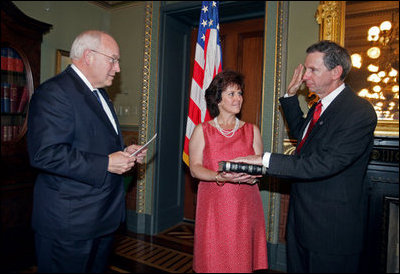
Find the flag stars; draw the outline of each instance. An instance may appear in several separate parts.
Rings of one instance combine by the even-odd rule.
[[[198,37],[194,63],[198,64],[193,67],[194,71],[192,81],[192,87],[194,87],[190,92],[190,98],[194,98],[193,104],[189,104],[187,123],[183,156],[184,161],[189,167],[189,153],[188,148],[194,127],[198,124],[209,120],[209,115],[207,115],[207,110],[204,95],[207,83],[209,82],[205,79],[211,79],[217,73],[221,71],[222,67],[222,56],[219,32],[218,1],[204,1],[201,6],[198,6],[200,15],[199,21]],[[202,48],[202,55],[197,51]],[[207,39],[210,35],[211,39]],[[210,31],[207,29],[213,29]]]

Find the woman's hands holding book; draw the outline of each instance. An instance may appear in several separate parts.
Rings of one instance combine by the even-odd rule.
[[[220,183],[224,183],[226,182],[238,184],[254,184],[258,182],[258,178],[262,176],[260,175],[251,175],[246,173],[228,172],[219,172],[216,177],[216,180]]]

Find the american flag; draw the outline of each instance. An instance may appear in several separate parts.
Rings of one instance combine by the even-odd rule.
[[[219,1],[203,1],[201,10],[198,34],[196,46],[190,97],[185,139],[183,156],[183,160],[189,167],[189,143],[193,130],[197,124],[210,120],[211,118],[207,110],[205,98],[205,92],[215,75],[222,71],[222,58],[219,34],[219,17],[218,15]]]

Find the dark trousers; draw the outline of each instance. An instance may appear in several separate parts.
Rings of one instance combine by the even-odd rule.
[[[100,237],[94,239],[73,241],[51,239],[37,233],[35,233],[35,245],[38,268],[38,273],[104,273],[108,265],[108,259],[112,247],[114,236],[111,234]]]
[[[360,256],[361,254],[342,255],[314,252],[303,247],[294,234],[291,229],[288,229],[287,240],[287,272],[290,273],[355,273],[359,272]]]

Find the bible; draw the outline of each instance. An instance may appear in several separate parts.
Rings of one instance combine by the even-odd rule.
[[[227,161],[221,161],[217,164],[219,165],[218,171],[233,172],[242,173],[246,173],[252,175],[263,175],[267,174],[267,169],[265,166],[242,163],[231,162]]]

